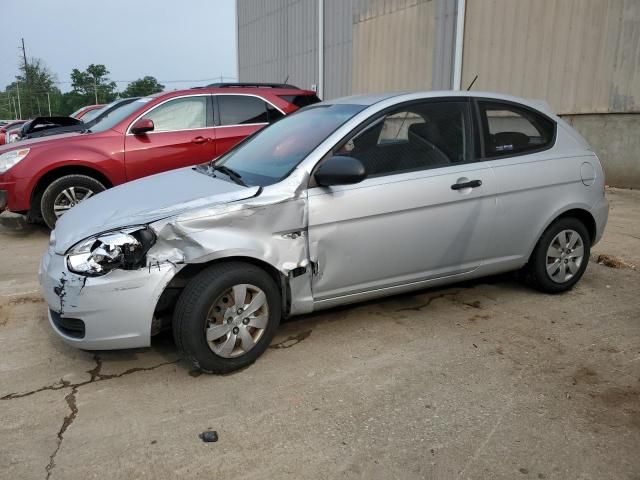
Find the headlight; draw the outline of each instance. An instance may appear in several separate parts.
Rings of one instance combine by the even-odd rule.
[[[67,265],[70,271],[87,276],[98,276],[103,275],[115,269],[131,270],[144,266],[146,259],[146,254],[156,241],[156,234],[149,227],[132,227],[98,235],[85,240],[77,244],[67,252]]]
[[[22,148],[24,149],[13,150],[0,155],[0,173],[4,173],[23,159],[27,156],[30,150],[29,148]]]

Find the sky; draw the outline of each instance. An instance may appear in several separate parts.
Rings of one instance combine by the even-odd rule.
[[[148,75],[154,76],[169,90],[201,85],[220,80],[222,74],[227,82],[234,80],[237,75],[235,0],[28,0],[0,0],[2,8],[0,34],[2,53],[0,60],[0,89],[11,83],[17,73],[21,55],[20,42],[24,38],[28,58],[39,57],[56,76],[62,91],[70,90],[70,73],[73,68],[84,70],[91,63],[106,65],[111,80],[118,81],[118,90],[124,89],[129,81]]]

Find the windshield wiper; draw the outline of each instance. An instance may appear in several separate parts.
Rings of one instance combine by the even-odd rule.
[[[210,168],[214,171],[219,171],[224,174],[228,176],[232,181],[242,186],[247,187],[248,185],[241,179],[241,175],[232,169],[224,165],[217,165],[213,164],[215,165],[210,165]]]

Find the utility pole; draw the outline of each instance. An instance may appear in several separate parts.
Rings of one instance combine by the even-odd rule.
[[[98,103],[97,84],[97,80],[95,76],[93,78],[94,82],[94,86],[95,102],[96,106]]]
[[[48,91],[47,94],[47,98],[48,104],[49,116],[52,116],[51,109],[50,97],[50,93]]]
[[[43,115],[41,114],[41,110],[39,100],[40,99],[36,96],[37,105],[38,111],[38,116],[39,116]]]
[[[24,38],[21,38],[23,58],[24,60],[24,67],[25,81],[27,93],[27,97],[29,100],[28,102],[29,106],[29,110],[32,110],[31,106],[31,99],[29,93],[29,84],[28,67]]]
[[[20,116],[19,118],[18,113],[16,105],[16,99],[12,97],[14,110],[14,115],[16,120],[20,119]]]
[[[16,81],[17,93],[18,103],[19,115],[19,119],[22,119],[22,114],[20,96],[19,83],[20,82]]]

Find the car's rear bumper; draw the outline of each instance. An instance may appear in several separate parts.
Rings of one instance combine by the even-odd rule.
[[[596,224],[595,238],[593,239],[592,246],[599,242],[602,237],[608,220],[609,210],[609,203],[604,194],[592,207],[591,212]]]
[[[102,277],[86,277],[75,274],[66,267],[65,256],[53,253],[50,249],[42,258],[39,270],[39,277],[43,295],[49,306],[49,321],[52,328],[66,343],[76,347],[89,350],[118,349],[150,346],[151,326],[157,300],[164,289],[179,268],[169,264],[158,267],[129,271],[115,270]]]

